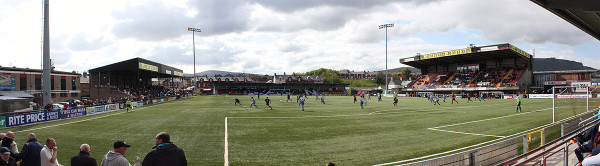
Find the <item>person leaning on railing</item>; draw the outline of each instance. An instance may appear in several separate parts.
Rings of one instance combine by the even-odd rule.
[[[592,155],[595,156],[599,153],[600,153],[600,149],[598,145],[600,145],[600,135],[599,126],[600,124],[596,124],[585,132],[583,135],[579,135],[576,137],[577,141],[577,142],[581,144],[579,147],[574,150],[576,156],[580,164],[584,159],[582,153],[585,153],[592,152]],[[584,144],[587,140],[592,140],[585,144]],[[600,162],[600,157],[598,161]]]

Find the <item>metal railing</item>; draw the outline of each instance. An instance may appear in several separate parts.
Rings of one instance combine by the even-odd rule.
[[[467,166],[476,165],[546,165],[549,158],[557,158],[567,164],[566,162],[569,152],[568,145],[570,144],[569,141],[575,135],[585,131],[591,125],[598,123],[595,112],[590,111],[565,119],[515,134],[499,139],[488,145],[448,155],[416,162],[404,164],[409,166],[434,165],[462,165]],[[544,134],[540,137],[547,137],[546,129],[560,126],[560,137],[542,145],[530,151],[528,149],[527,134],[541,130]],[[519,154],[519,140],[522,140],[523,151]],[[563,157],[555,157],[558,155],[563,155]]]

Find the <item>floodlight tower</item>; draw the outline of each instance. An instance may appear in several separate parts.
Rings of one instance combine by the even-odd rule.
[[[188,27],[188,31],[192,31],[193,33],[193,61],[194,61],[193,63],[194,67],[193,65],[194,70],[193,77],[193,83],[194,87],[193,92],[195,96],[197,85],[196,78],[195,61],[196,63],[195,58],[195,32],[201,32],[201,29],[196,28],[192,28]]]
[[[42,50],[43,54],[43,58],[42,81],[42,99],[43,97],[42,107],[44,107],[49,104],[52,104],[51,99],[51,80],[51,71],[52,69],[50,57],[50,46],[49,41],[50,43],[49,32],[49,0],[44,0],[44,9],[43,13],[44,17],[43,49]]]
[[[387,94],[388,86],[388,74],[387,57],[387,40],[388,42],[387,35],[387,31],[388,27],[394,27],[394,24],[384,24],[379,26],[379,29],[381,29],[385,28],[386,30],[386,63],[385,61],[386,67],[386,79],[385,81],[386,87],[384,91],[385,94]]]

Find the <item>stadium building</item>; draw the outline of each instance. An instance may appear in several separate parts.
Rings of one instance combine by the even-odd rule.
[[[476,93],[483,94],[483,93],[492,94],[499,96],[505,93],[509,93],[514,94],[520,92],[524,92],[533,83],[532,60],[532,55],[510,44],[509,43],[477,47],[473,45],[466,48],[441,52],[422,55],[400,59],[400,63],[420,69],[423,73],[420,77],[403,87],[397,87],[396,91],[403,92],[411,95],[415,95],[432,92],[446,94],[468,94],[472,95]]]
[[[34,102],[39,106],[42,102],[41,96],[42,92],[42,71],[38,69],[21,68],[13,67],[0,67],[0,108],[0,112],[6,113],[6,111],[31,111],[36,108],[30,107],[29,102]],[[75,72],[68,72],[52,70],[51,73],[51,101],[54,103],[79,98],[81,93],[80,79],[81,75]]]
[[[202,94],[229,95],[255,95],[259,94],[264,95],[302,94],[311,95],[319,94],[334,95],[346,95],[345,90],[346,84],[330,84],[324,83],[322,77],[318,76],[299,75],[295,74],[290,75],[282,74],[279,75],[275,73],[272,78],[272,79],[266,82],[259,82],[247,77],[225,76],[202,76],[198,77],[197,85]]]
[[[178,81],[173,81],[176,79],[182,79],[183,75],[183,70],[155,62],[140,58],[131,59],[100,67],[89,70],[90,97],[94,99],[106,99],[110,97],[127,97],[128,95],[119,90],[126,89],[152,86],[153,81],[166,80],[171,80],[163,86],[173,88],[182,88]]]

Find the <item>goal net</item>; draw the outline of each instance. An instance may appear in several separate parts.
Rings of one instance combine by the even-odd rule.
[[[552,88],[553,94],[552,107],[553,105],[553,122],[585,112],[595,110],[593,109],[598,108],[597,100],[592,99],[592,95],[591,90],[589,86],[581,85],[573,85],[571,86],[555,86]]]

